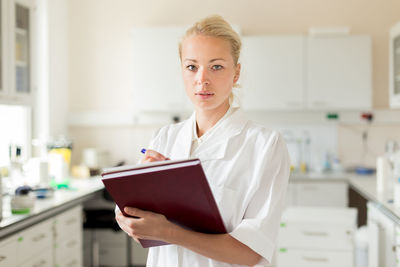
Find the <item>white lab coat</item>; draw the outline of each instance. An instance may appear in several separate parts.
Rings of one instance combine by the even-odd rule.
[[[263,257],[259,264],[263,265],[270,262],[275,249],[281,214],[284,203],[290,169],[290,163],[286,145],[281,135],[277,132],[256,124],[245,118],[242,110],[238,109],[218,123],[217,128],[197,148],[191,156],[200,159],[207,178],[224,222],[228,232],[232,236],[252,249]],[[161,128],[155,135],[149,147],[172,159],[182,159],[189,158],[191,149],[193,125],[195,118],[195,113],[188,120]],[[162,246],[150,248],[147,264],[148,267],[214,267],[239,266],[216,261],[179,246],[173,245]]]

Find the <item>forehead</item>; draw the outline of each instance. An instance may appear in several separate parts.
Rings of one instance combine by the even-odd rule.
[[[197,34],[197,35],[188,36],[183,40],[182,45],[182,60],[185,60],[186,58],[195,59],[203,59],[222,58],[226,60],[233,60],[231,53],[231,49],[230,44],[228,41],[221,38],[211,36],[201,35]]]

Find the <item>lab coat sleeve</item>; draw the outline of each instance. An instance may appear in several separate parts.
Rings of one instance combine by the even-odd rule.
[[[243,221],[229,234],[249,247],[264,258],[257,264],[265,265],[271,262],[275,249],[282,211],[284,205],[290,171],[290,161],[286,145],[281,136],[277,133],[270,145],[266,145],[263,152],[257,157],[263,157],[264,159],[258,159],[257,162],[263,162],[258,166],[253,167],[258,170],[253,178],[259,180],[249,198],[250,200],[245,212]]]

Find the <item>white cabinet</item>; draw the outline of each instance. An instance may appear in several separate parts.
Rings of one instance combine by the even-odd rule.
[[[0,267],[5,267],[16,266],[17,264],[17,240],[14,236],[9,238],[8,238],[0,242]]]
[[[265,36],[243,36],[243,49],[241,58],[242,66],[241,82],[243,94],[243,107],[248,110],[296,110],[300,109],[327,110],[370,109],[372,100],[371,41],[370,36],[352,35],[336,37],[313,37],[284,35],[280,36]]]
[[[82,225],[81,206],[77,206],[59,215],[36,224],[0,241],[0,267],[8,267],[12,266],[27,267],[41,266],[42,267],[67,266],[71,267],[74,266],[79,267],[83,266],[82,259]]]
[[[34,8],[37,1],[29,0],[1,0],[1,55],[0,59],[1,63],[0,78],[0,102],[11,104],[30,104],[32,101],[32,94],[35,74],[34,70],[35,54],[35,47],[36,13]]]
[[[400,21],[394,26],[393,26],[390,32],[389,41],[389,82],[390,108],[400,108]]]
[[[353,237],[356,227],[357,213],[356,209],[346,208],[332,208],[304,207],[289,207],[283,213],[279,234],[277,267],[291,267],[295,266],[302,267],[308,267],[312,266],[325,267],[341,266],[352,267],[354,250]]]
[[[396,250],[395,227],[395,222],[385,214],[381,211],[372,203],[368,201],[367,206],[367,212],[368,220],[367,218],[368,230],[368,267],[379,267],[383,266],[388,267],[396,267]]]
[[[310,181],[296,181],[294,179],[290,181],[289,190],[287,194],[287,205],[292,206],[300,206],[323,207],[348,207],[348,185],[346,181],[322,181],[314,180],[310,179]]]
[[[307,57],[306,61],[307,77],[306,81],[307,87],[307,106],[311,109],[370,109],[372,99],[371,44],[371,40],[370,36],[356,35],[349,36],[329,37],[311,37],[307,38]]]
[[[54,261],[55,265],[60,266],[71,264],[69,265],[73,266],[82,266],[83,259],[82,250],[83,249],[82,242],[82,210],[80,205],[59,215],[54,218]],[[73,255],[75,257],[70,257]]]
[[[34,263],[43,262],[46,267],[48,263],[52,265],[52,258],[48,259],[43,259],[43,255],[40,254],[43,252],[47,252],[47,254],[52,251],[53,243],[52,220],[47,220],[26,229],[17,234],[18,239],[17,252],[17,263],[24,266],[31,266],[31,263],[36,262]]]
[[[242,38],[243,42],[243,46],[241,56],[242,71],[240,81],[243,92],[243,107],[247,110],[276,110],[299,109],[304,108],[304,93],[305,89],[304,78],[305,71],[304,61],[305,37],[300,35],[274,36],[267,36],[246,36]]]
[[[135,112],[180,112],[191,109],[190,102],[186,95],[183,84],[181,72],[181,67],[178,49],[178,45],[185,32],[185,27],[148,27],[144,28],[137,28],[132,31],[133,41],[133,70],[132,74],[133,80],[133,108]]]

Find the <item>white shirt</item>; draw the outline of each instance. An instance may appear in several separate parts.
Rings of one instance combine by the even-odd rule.
[[[229,234],[252,249],[263,257],[259,264],[270,262],[276,245],[278,230],[286,192],[289,175],[290,164],[286,145],[281,135],[277,132],[256,124],[246,119],[239,108],[231,108],[227,113],[215,126],[202,136],[202,141],[198,143],[197,148],[191,151],[192,143],[195,138],[193,134],[193,125],[196,125],[194,112],[188,120],[161,128],[156,134],[149,147],[172,159],[199,158],[201,162],[227,230]],[[238,266],[210,259],[185,248],[175,245],[166,245],[164,246],[150,248],[147,263],[147,267],[217,267]]]

